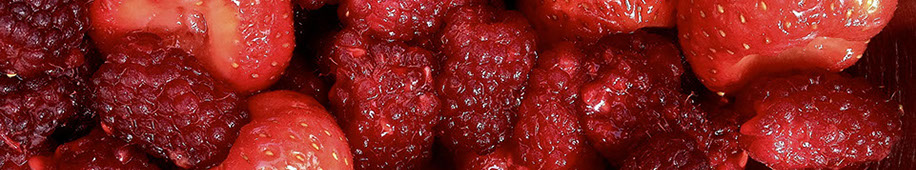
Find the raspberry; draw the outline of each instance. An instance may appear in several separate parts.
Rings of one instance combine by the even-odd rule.
[[[740,144],[748,153],[750,157],[775,169],[820,168],[840,168],[863,162],[880,160],[886,157],[901,135],[901,111],[897,110],[898,105],[885,99],[881,91],[861,79],[845,77],[841,75],[830,73],[809,73],[791,76],[772,78],[754,82],[746,92],[738,98],[740,105],[756,115],[740,127]]]
[[[339,15],[343,24],[361,30],[366,30],[366,34],[371,37],[383,40],[393,40],[408,41],[416,39],[422,39],[430,36],[441,29],[446,12],[455,7],[466,5],[500,5],[502,2],[490,2],[490,0],[448,0],[444,1],[436,0],[341,0],[340,5]]]
[[[359,169],[413,169],[425,167],[431,159],[434,131],[440,108],[439,100],[433,91],[432,63],[435,61],[431,52],[424,49],[405,45],[401,43],[377,43],[367,44],[369,48],[350,48],[358,53],[336,53],[344,55],[335,56],[338,65],[334,71],[337,82],[332,87],[329,97],[332,105],[341,119],[341,125],[348,138],[354,154],[354,165]]]
[[[586,141],[585,135],[582,131],[575,105],[571,105],[577,96],[575,92],[581,83],[581,67],[584,55],[569,43],[558,45],[539,56],[537,67],[532,70],[526,94],[519,109],[519,119],[514,128],[513,138],[517,145],[516,159],[520,164],[532,169],[596,169],[600,167],[601,160],[598,155]]]
[[[217,82],[204,71],[195,59],[180,49],[166,48],[160,44],[161,39],[151,34],[129,35],[119,48],[125,51],[107,55],[107,61],[95,74],[92,80],[94,99],[93,109],[98,112],[102,121],[102,126],[106,131],[129,143],[135,143],[142,149],[156,157],[166,158],[183,168],[207,168],[215,165],[225,158],[232,143],[237,136],[239,128],[244,124],[247,118],[247,113],[237,106],[241,101],[226,84]]]
[[[75,141],[61,145],[56,151],[52,160],[53,169],[146,169],[157,168],[149,160],[146,154],[133,146],[128,144],[121,140],[110,136],[100,129],[96,129],[86,136]]]
[[[453,151],[467,151],[483,154],[490,152],[509,137],[516,108],[520,103],[520,98],[529,73],[536,58],[536,38],[526,20],[520,13],[511,11],[501,11],[487,7],[474,6],[454,9],[448,18],[441,39],[443,52],[445,57],[441,74],[437,78],[438,90],[443,100],[443,120],[439,127],[439,134],[444,144]]]
[[[696,143],[689,137],[673,133],[668,134],[654,134],[655,137],[650,139],[649,142],[633,150],[634,152],[625,160],[621,169],[627,170],[632,169],[691,169],[696,170],[711,169],[707,158],[701,150],[696,147]]]
[[[54,1],[32,0],[11,0],[0,3],[0,72],[10,77],[19,76],[30,79],[43,73],[55,73],[77,67],[83,64],[87,46],[84,36],[88,30],[88,0],[64,0]]]
[[[591,55],[583,68],[588,78],[579,90],[579,97],[577,101],[582,118],[583,128],[589,140],[603,156],[613,162],[621,161],[630,150],[640,141],[647,137],[646,131],[658,129],[666,130],[686,125],[689,121],[680,119],[697,117],[690,114],[682,114],[678,108],[686,104],[687,97],[678,91],[680,84],[680,77],[683,72],[681,61],[676,48],[670,41],[658,36],[641,32],[631,34],[621,34],[607,37],[594,46],[590,47]]]
[[[43,76],[25,80],[18,80],[14,78],[0,78],[0,116],[0,136],[12,152],[29,156],[37,153],[51,150],[54,143],[49,137],[63,126],[75,126],[72,121],[86,113],[79,101],[85,93],[81,88],[84,84],[80,77],[75,75],[86,74],[84,70],[71,69],[61,76]]]
[[[0,168],[5,169],[27,170],[30,169],[28,164],[28,157],[24,154],[20,153],[20,152],[13,149],[5,143],[0,143]]]
[[[496,149],[490,153],[484,155],[480,155],[472,152],[460,152],[456,154],[456,161],[455,165],[456,169],[526,169],[524,166],[518,164],[513,157],[513,146],[503,146]]]
[[[428,36],[438,30],[441,24],[440,17],[445,10],[443,2],[436,0],[342,0],[339,9],[339,15],[343,24],[352,27],[362,30],[367,30],[367,35],[380,39],[393,40],[400,40],[404,41],[413,39],[419,36]]]

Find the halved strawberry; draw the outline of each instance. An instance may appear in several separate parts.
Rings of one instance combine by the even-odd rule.
[[[854,64],[861,56],[870,38],[880,32],[890,19],[898,0],[858,0],[791,1],[773,0],[741,1],[721,0],[694,0],[689,3],[679,3],[677,21],[680,41],[689,62],[700,79],[707,87],[716,92],[732,92],[739,89],[754,77],[794,70],[816,70],[838,72]]]
[[[131,32],[151,32],[165,38],[172,45],[188,51],[196,56],[214,77],[230,84],[239,92],[252,92],[266,88],[276,80],[284,70],[290,60],[294,46],[292,3],[287,0],[176,0],[169,1],[159,0],[98,0],[91,3],[90,16],[92,29],[89,33],[102,51],[121,50],[113,48],[120,43],[118,39]]]
[[[349,169],[353,169],[353,159],[346,138],[333,117],[314,98],[290,91],[276,91],[260,94],[249,98],[248,106],[250,110],[252,122],[243,127],[227,158],[217,169]]]

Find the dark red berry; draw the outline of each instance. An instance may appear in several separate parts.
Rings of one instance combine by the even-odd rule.
[[[633,149],[634,152],[630,154],[626,160],[624,160],[621,169],[628,170],[655,169],[681,169],[702,170],[711,169],[709,161],[704,153],[696,146],[696,142],[690,137],[675,132],[666,134],[665,133],[653,134],[649,141],[637,148]]]
[[[391,40],[408,41],[416,39],[422,39],[431,36],[441,29],[445,15],[451,8],[464,5],[483,5],[490,4],[490,0],[376,0],[341,0],[338,14],[343,24],[349,27],[355,28],[359,30],[365,30],[366,35],[381,40]]]
[[[58,129],[86,112],[79,101],[85,93],[79,89],[86,86],[78,77],[62,76],[42,76],[27,80],[21,80],[4,77],[0,78],[0,138],[11,151],[28,156],[41,152],[52,150],[55,143],[48,138]]]
[[[579,90],[579,97],[577,101],[582,117],[583,128],[593,146],[613,163],[622,160],[643,139],[647,137],[647,131],[678,129],[675,125],[679,125],[680,117],[685,115],[678,110],[680,106],[688,104],[687,95],[679,93],[680,76],[683,72],[680,57],[673,43],[659,36],[642,32],[631,34],[620,34],[607,37],[589,49],[591,55],[584,67],[588,79]],[[676,122],[667,122],[671,120]]]
[[[92,80],[94,99],[93,108],[99,113],[104,129],[118,138],[137,145],[154,156],[168,159],[178,166],[184,168],[207,168],[215,165],[225,158],[232,143],[237,136],[239,128],[245,123],[247,115],[238,105],[241,99],[224,83],[216,82],[198,63],[194,58],[180,49],[167,48],[160,43],[161,39],[151,34],[139,34],[126,37],[119,49],[124,51],[107,55],[107,60],[95,74]]]
[[[496,150],[484,155],[480,155],[472,152],[460,152],[456,153],[455,164],[456,169],[476,169],[513,170],[523,170],[528,168],[518,164],[517,160],[513,157],[514,153],[514,146],[505,146],[494,149]]]
[[[329,83],[323,78],[319,76],[319,69],[312,63],[310,63],[300,55],[294,55],[294,56],[286,70],[277,82],[277,83],[273,85],[272,89],[281,90],[289,90],[298,92],[312,97],[321,103],[325,105],[328,103],[328,94],[330,87]]]
[[[454,8],[446,21],[446,26],[441,37],[442,51],[445,57],[441,74],[437,78],[438,91],[443,100],[443,120],[439,126],[439,133],[444,145],[454,151],[466,151],[484,154],[491,152],[510,136],[515,110],[520,103],[520,98],[530,71],[536,58],[536,37],[526,20],[520,13],[512,11],[503,11],[481,6]]]
[[[98,127],[88,135],[72,142],[66,143],[58,147],[50,163],[52,167],[49,169],[158,169],[155,165],[150,162],[146,154],[137,148],[121,140],[107,134]]]
[[[5,143],[0,143],[0,169],[21,170],[26,170],[30,169],[28,163],[28,157],[24,154],[16,150],[9,146]]]
[[[43,73],[55,73],[81,66],[84,62],[84,56],[88,47],[87,42],[84,38],[88,28],[88,0],[59,0],[55,1],[39,0],[9,0],[0,3],[0,72],[8,77],[18,76],[30,79]]]
[[[426,167],[431,158],[434,135],[434,127],[438,121],[440,106],[438,97],[433,90],[433,53],[424,49],[405,45],[401,43],[391,43],[373,42],[360,47],[335,46],[343,51],[334,56],[337,66],[334,71],[336,81],[329,95],[331,104],[339,117],[342,129],[346,134],[354,155],[354,164],[357,169],[413,169]]]
[[[519,109],[519,117],[514,128],[513,138],[512,142],[516,142],[517,148],[515,159],[520,165],[535,169],[594,169],[601,168],[601,160],[597,153],[589,144],[581,128],[577,107],[571,104],[577,96],[575,92],[582,80],[581,67],[583,63],[584,55],[570,44],[564,43],[546,51],[538,60],[538,64],[531,72],[526,94]]]
[[[901,112],[898,105],[888,100],[879,89],[858,78],[851,78],[832,73],[807,73],[792,76],[760,80],[751,84],[744,95],[739,96],[739,102],[743,103],[742,107],[756,115],[741,126],[740,144],[748,153],[750,157],[775,169],[818,168],[840,168],[862,162],[880,160],[886,157],[901,135]]]

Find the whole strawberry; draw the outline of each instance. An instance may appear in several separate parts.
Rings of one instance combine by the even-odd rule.
[[[884,28],[896,8],[897,0],[871,1],[838,0],[806,1],[761,0],[755,1],[696,0],[689,3],[679,3],[677,22],[680,43],[688,60],[701,81],[712,91],[726,93],[736,91],[759,76],[795,70],[839,72],[852,65],[861,57],[869,40]]]

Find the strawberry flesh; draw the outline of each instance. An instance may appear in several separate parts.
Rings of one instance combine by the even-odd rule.
[[[146,32],[156,34],[166,39],[168,45],[181,48],[197,57],[201,64],[217,79],[228,83],[238,92],[248,93],[266,88],[277,80],[289,62],[295,44],[294,39],[292,4],[288,1],[280,0],[248,0],[240,1],[218,0],[186,1],[118,0],[100,0],[93,2],[90,14],[93,29],[90,34],[102,51],[110,53],[121,49],[113,48],[120,44],[119,39],[132,32]]]
[[[248,107],[251,112],[251,123],[242,127],[239,137],[231,149],[229,155],[223,163],[215,169],[343,169],[353,169],[353,159],[345,137],[335,120],[325,109],[321,104],[311,97],[291,91],[275,91],[257,95],[249,98]]]
[[[788,1],[770,0],[733,2],[724,0],[698,0],[691,3],[679,3],[677,22],[680,41],[688,60],[701,81],[712,91],[726,93],[733,92],[740,89],[758,76],[797,70],[838,72],[854,64],[861,57],[870,38],[880,32],[890,19],[896,6],[897,0],[874,1],[829,0],[823,1]]]

